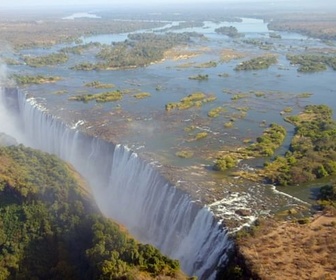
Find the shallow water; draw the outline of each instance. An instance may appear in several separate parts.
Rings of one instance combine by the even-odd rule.
[[[336,112],[336,103],[334,83],[336,73],[330,69],[323,72],[309,74],[297,73],[297,66],[292,66],[286,58],[286,53],[299,53],[308,48],[316,48],[327,47],[322,41],[287,32],[277,32],[283,39],[270,38],[266,23],[259,19],[243,18],[243,22],[223,22],[219,23],[205,22],[203,27],[181,29],[173,32],[195,31],[204,34],[207,40],[191,42],[187,49],[204,49],[198,56],[182,60],[167,60],[142,68],[112,71],[73,71],[68,68],[83,61],[95,61],[94,54],[87,52],[80,56],[72,55],[67,63],[56,67],[32,68],[25,66],[12,66],[8,71],[29,74],[45,74],[61,76],[62,80],[54,84],[28,86],[25,90],[37,98],[54,114],[58,114],[68,121],[74,123],[83,120],[78,128],[94,134],[103,132],[109,140],[127,145],[136,151],[159,161],[166,166],[189,168],[199,167],[204,173],[205,180],[217,182],[209,199],[216,203],[211,207],[215,210],[218,201],[228,193],[240,193],[242,205],[237,202],[235,207],[246,207],[251,204],[258,212],[262,211],[261,203],[268,209],[275,209],[289,204],[288,199],[276,194],[267,186],[244,186],[239,182],[230,186],[220,183],[224,175],[212,172],[209,167],[213,164],[217,151],[241,145],[243,140],[254,139],[263,131],[265,125],[275,122],[285,126],[291,136],[294,128],[284,121],[280,112],[286,107],[293,107],[293,114],[299,113],[306,104],[328,104]],[[269,53],[278,55],[278,63],[266,70],[250,71],[235,71],[234,67],[245,58],[224,63],[220,62],[220,52],[224,49],[231,49],[246,53],[248,57]],[[68,97],[84,93],[94,93],[105,91],[85,87],[84,84],[95,80],[116,85],[114,89],[131,90],[120,101],[102,104],[93,102],[85,103],[69,101]],[[165,112],[165,105],[170,102],[175,102],[192,93],[200,91],[216,97],[215,101],[205,104],[200,108],[192,108],[188,110]],[[105,44],[126,40],[127,33],[91,36],[83,38],[83,42],[99,42]],[[233,25],[246,37],[235,39],[215,33],[214,28]],[[284,190],[305,200],[309,200],[310,185]],[[63,44],[49,49],[24,50],[21,54],[42,55],[54,52],[67,45]],[[207,117],[208,110],[222,105],[226,111],[215,119]],[[268,44],[271,48],[266,51],[253,44],[245,43],[246,39],[255,39]],[[174,154],[181,150],[190,150],[195,153],[192,159],[181,159]],[[210,78],[206,81],[195,81],[187,78],[199,74],[207,74]],[[198,64],[215,60],[218,66],[211,68],[197,68]],[[133,94],[138,92],[149,92],[151,97],[139,100],[134,98]],[[205,139],[193,141],[197,133],[206,131],[209,135]],[[230,100],[234,94],[244,94],[244,98],[234,101]],[[233,128],[225,128],[224,124],[232,119],[235,119]],[[310,98],[299,98],[298,95],[304,92],[313,93]],[[139,30],[139,32],[161,32],[160,28],[153,30]],[[186,132],[185,128],[195,126],[194,131]],[[165,27],[174,26],[179,22],[170,22]],[[257,97],[255,92],[263,92],[265,96]],[[241,116],[241,108],[245,108],[246,116]],[[188,62],[190,67],[179,67]],[[66,94],[55,94],[65,89]],[[285,146],[291,141],[288,136]],[[220,77],[225,72],[228,77]],[[228,214],[235,211],[228,209]],[[192,181],[198,177],[191,176]]]

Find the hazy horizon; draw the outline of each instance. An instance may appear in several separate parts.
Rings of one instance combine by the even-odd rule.
[[[128,7],[126,6],[134,7],[139,6],[144,7],[171,6],[176,5],[181,6],[185,6],[190,4],[195,5],[208,4],[206,5],[215,4],[224,4],[228,3],[233,4],[241,4],[264,3],[269,5],[280,6],[284,5],[285,6],[298,5],[302,4],[304,6],[308,5],[311,6],[324,6],[329,5],[335,7],[335,1],[331,0],[259,0],[212,0],[208,1],[204,0],[185,0],[182,2],[177,0],[165,1],[148,0],[144,1],[128,0],[121,1],[113,0],[112,1],[106,0],[60,0],[56,3],[51,0],[1,0],[0,7],[7,8],[18,8],[41,7],[63,7],[86,6],[109,6]]]

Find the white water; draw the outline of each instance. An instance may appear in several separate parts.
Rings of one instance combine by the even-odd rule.
[[[136,153],[121,145],[114,145],[93,137],[85,135],[74,128],[76,124],[66,125],[59,119],[49,114],[32,98],[26,99],[25,95],[19,92],[19,115],[23,123],[24,131],[30,142],[31,146],[56,155],[72,164],[89,182],[97,202],[103,213],[125,225],[132,234],[141,241],[152,244],[161,250],[164,254],[179,260],[183,271],[189,275],[195,275],[202,279],[215,279],[217,268],[226,264],[228,251],[232,246],[232,242],[228,237],[226,229],[219,225],[210,211],[195,204],[189,196],[168,183],[157,171],[152,165],[140,159]]]

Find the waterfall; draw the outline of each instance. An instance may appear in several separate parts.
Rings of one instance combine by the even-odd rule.
[[[23,129],[30,146],[56,155],[69,162],[86,178],[90,185],[98,206],[104,214],[126,226],[131,233],[142,242],[149,243],[160,249],[162,253],[179,260],[183,271],[189,275],[195,275],[202,279],[216,279],[217,267],[226,265],[228,259],[228,253],[232,246],[232,242],[228,237],[226,229],[218,223],[214,216],[206,207],[202,207],[195,203],[189,195],[176,188],[161,175],[152,164],[143,160],[134,152],[122,145],[115,145],[95,137],[89,136],[66,124],[58,118],[50,114],[32,98],[26,98],[25,94],[16,90],[18,101],[18,114],[22,122]]]

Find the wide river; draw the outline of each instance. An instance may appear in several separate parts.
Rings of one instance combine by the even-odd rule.
[[[9,73],[54,75],[63,78],[57,83],[24,87],[25,91],[35,97],[54,114],[59,115],[76,128],[128,146],[149,160],[154,161],[159,168],[179,186],[190,190],[196,198],[211,206],[214,211],[224,217],[236,216],[237,220],[242,218],[236,213],[236,209],[248,209],[248,220],[263,212],[282,209],[301,202],[275,192],[271,186],[247,183],[237,178],[228,179],[227,175],[210,170],[218,151],[224,150],[243,145],[243,141],[253,140],[260,135],[265,127],[274,122],[285,126],[288,130],[287,147],[293,132],[293,127],[284,121],[282,111],[288,107],[292,108],[291,114],[298,114],[306,104],[328,104],[336,112],[335,72],[331,69],[318,73],[306,74],[297,72],[297,66],[293,66],[286,58],[287,53],[298,54],[310,49],[321,49],[336,50],[335,42],[331,42],[327,45],[321,40],[309,38],[298,34],[283,32],[276,32],[276,36],[270,36],[273,31],[268,30],[266,23],[259,19],[243,18],[241,22],[214,22],[206,21],[202,27],[179,29],[168,29],[178,25],[178,22],[167,22],[164,27],[151,30],[139,30],[138,32],[187,32],[197,32],[204,35],[203,39],[196,39],[176,51],[179,57],[172,57],[146,67],[126,70],[96,71],[75,71],[68,68],[84,61],[95,61],[94,54],[89,51],[79,55],[71,54],[68,62],[60,65],[40,68],[32,68],[25,65],[9,66]],[[113,84],[115,89],[130,91],[117,102],[103,103],[70,101],[69,97],[85,93],[98,93],[106,90],[89,88],[84,84],[92,81]],[[170,102],[176,102],[193,92],[202,92],[217,99],[202,106],[180,111],[174,110],[167,112],[164,106]],[[266,70],[248,71],[234,71],[235,66],[242,61],[265,54],[275,54],[279,61]],[[82,43],[97,42],[104,44],[109,44],[126,40],[128,33],[99,35],[82,38]],[[281,189],[287,193],[308,201],[313,185]],[[46,49],[34,49],[24,50],[15,55],[45,55],[74,44],[66,45],[62,44]],[[234,26],[244,37],[232,38],[216,33],[215,29],[222,26]],[[210,109],[222,107],[223,111],[218,118],[211,118],[207,115]],[[194,155],[188,159],[179,158],[176,153],[181,151],[191,151]],[[150,93],[150,98],[138,99],[132,95],[142,92]],[[243,55],[239,58],[228,60],[222,58],[231,53]],[[188,78],[197,75],[208,75],[208,79],[201,81]],[[208,132],[207,137],[199,140],[194,139],[199,132]],[[204,63],[217,62],[211,67],[204,67]],[[233,121],[233,127],[225,126],[229,121]],[[303,98],[301,93],[309,93],[308,97]],[[233,96],[240,94],[240,98],[233,100]],[[247,164],[240,167],[248,168]]]

